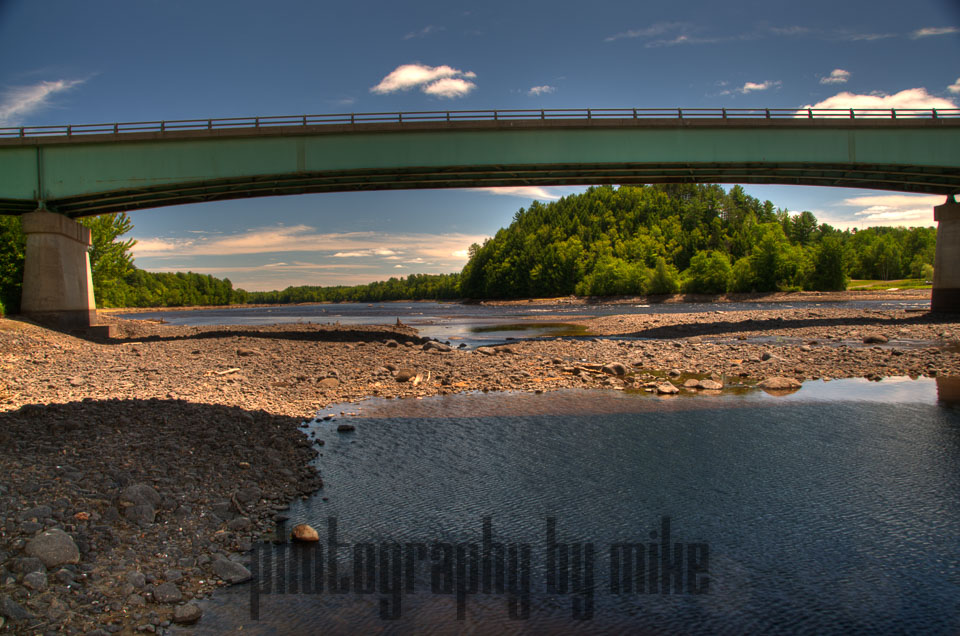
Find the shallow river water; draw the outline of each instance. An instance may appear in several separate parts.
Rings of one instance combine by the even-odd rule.
[[[296,549],[290,544],[264,544],[256,550],[256,582],[233,587],[203,602],[204,619],[183,633],[332,634],[369,633],[479,634],[522,633],[817,633],[959,633],[960,621],[960,415],[957,384],[945,379],[809,382],[790,396],[772,396],[758,390],[737,394],[662,397],[614,392],[568,391],[540,394],[472,394],[412,400],[374,400],[325,411],[336,416],[311,422],[307,434],[325,441],[317,462],[327,486],[314,497],[291,505],[289,522],[310,522],[322,536],[314,548]],[[356,425],[354,432],[335,432],[344,420]]]
[[[929,300],[910,299],[895,301],[874,300],[833,302],[771,302],[620,304],[602,303],[582,305],[564,304],[529,304],[504,306],[476,304],[421,302],[351,303],[276,306],[272,307],[239,307],[183,311],[170,310],[128,314],[125,318],[160,320],[173,325],[261,325],[298,322],[337,323],[344,325],[379,324],[393,324],[398,320],[417,329],[421,336],[471,346],[478,346],[508,339],[544,336],[569,336],[584,332],[570,329],[565,320],[620,314],[687,313],[725,312],[754,310],[805,309],[836,306],[847,309],[902,310],[929,310]]]

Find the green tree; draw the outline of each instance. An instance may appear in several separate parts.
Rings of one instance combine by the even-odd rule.
[[[813,289],[821,291],[840,291],[845,290],[849,279],[846,274],[846,255],[842,240],[836,236],[825,236],[821,242],[814,257],[814,266],[811,278],[810,285]]]
[[[0,303],[5,307],[7,311],[15,313],[19,311],[22,287],[24,260],[25,240],[20,217],[14,216],[0,216]]]
[[[667,263],[665,259],[661,257],[658,258],[654,267],[649,276],[646,287],[647,294],[671,294],[679,292],[681,279],[676,267]]]
[[[124,306],[124,291],[123,278],[133,271],[133,256],[130,250],[136,242],[134,239],[118,240],[125,234],[131,230],[133,225],[126,213],[118,213],[84,218],[80,222],[91,230],[92,242],[89,252],[96,302],[99,307]]]
[[[696,252],[690,263],[690,267],[686,270],[683,285],[683,291],[691,293],[721,294],[726,292],[730,283],[732,269],[729,259],[725,254],[712,250]]]

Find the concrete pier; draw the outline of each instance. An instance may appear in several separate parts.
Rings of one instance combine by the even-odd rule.
[[[96,315],[92,274],[87,250],[91,243],[90,230],[65,216],[41,209],[21,216],[26,241],[21,313],[30,318],[57,328],[88,328],[96,323]]]
[[[951,194],[945,203],[934,208],[934,219],[938,223],[931,308],[933,312],[952,313],[960,313],[960,205]]]

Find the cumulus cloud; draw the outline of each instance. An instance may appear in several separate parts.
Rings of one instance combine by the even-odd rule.
[[[930,27],[919,29],[911,33],[911,37],[915,39],[919,38],[949,34],[960,33],[960,28],[953,26],[947,27]]]
[[[450,98],[464,96],[476,88],[476,84],[469,80],[476,79],[476,73],[469,71],[465,72],[446,65],[433,67],[420,64],[405,64],[398,67],[382,79],[376,86],[372,87],[370,91],[377,94],[386,94],[418,88],[423,92],[427,94]]]
[[[555,92],[555,87],[547,85],[542,85],[531,87],[527,92],[527,96],[537,97],[544,94],[549,94]]]
[[[421,89],[424,93],[445,98],[451,98],[461,97],[466,95],[476,88],[476,84],[472,82],[459,78],[444,78],[427,85]]]
[[[958,78],[953,84],[947,87],[947,90],[951,93],[956,94],[960,94],[960,78]]]
[[[49,105],[50,98],[57,94],[67,91],[83,83],[86,80],[59,80],[55,81],[44,81],[34,85],[14,88],[4,94],[0,103],[0,124],[14,124],[22,118],[41,108]]]
[[[840,204],[847,207],[859,208],[854,214],[858,221],[852,225],[876,226],[880,225],[929,226],[933,225],[933,208],[944,203],[944,197],[940,195],[881,194],[855,197],[844,199]]]
[[[838,68],[833,70],[829,75],[821,78],[820,80],[820,84],[842,84],[848,82],[851,72]]]
[[[889,109],[893,108],[906,109],[957,108],[956,104],[950,100],[930,95],[925,88],[917,88],[907,89],[891,95],[878,92],[870,94],[857,94],[849,92],[842,92],[815,104],[802,106],[805,109]]]

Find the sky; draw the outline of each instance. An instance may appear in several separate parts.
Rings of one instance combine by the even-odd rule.
[[[960,103],[960,0],[688,1],[500,2],[356,0],[352,2],[155,0],[0,0],[0,127],[227,117],[394,111],[535,108],[957,107]],[[508,225],[519,208],[584,190],[573,186],[490,190],[427,190],[299,195],[204,203],[132,212],[135,265],[151,271],[192,271],[227,278],[247,290],[279,289],[291,285],[357,284],[412,274],[460,271],[469,247]],[[933,226],[932,210],[944,197],[862,190],[791,186],[745,186],[747,193],[793,212],[807,210],[836,227],[862,228],[877,225]]]

